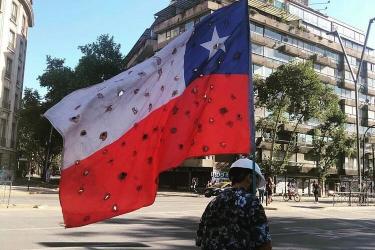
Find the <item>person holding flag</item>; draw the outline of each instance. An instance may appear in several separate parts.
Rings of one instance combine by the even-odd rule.
[[[254,117],[253,90],[249,73],[250,65],[248,7],[246,0],[240,0],[218,10],[203,19],[199,24],[177,37],[152,57],[114,77],[96,85],[75,91],[67,96],[44,114],[64,138],[63,162],[61,167],[60,198],[65,226],[68,228],[86,225],[114,217],[153,204],[158,186],[158,177],[161,172],[177,167],[187,158],[219,154],[248,154],[255,151],[254,136],[255,132]]]

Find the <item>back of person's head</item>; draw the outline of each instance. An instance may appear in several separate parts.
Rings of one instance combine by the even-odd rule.
[[[229,170],[229,178],[232,183],[232,185],[239,183],[240,183],[245,180],[245,179],[248,175],[252,174],[252,170],[244,168],[234,167]]]

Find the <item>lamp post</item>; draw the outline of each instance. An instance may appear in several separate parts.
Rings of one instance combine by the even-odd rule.
[[[365,172],[365,157],[366,143],[365,138],[366,140],[366,135],[369,129],[371,128],[375,128],[375,125],[371,125],[373,126],[369,126],[366,130],[363,135],[363,139],[362,141],[363,147],[362,162],[362,171],[363,171],[362,175],[364,176]]]
[[[361,171],[360,152],[360,146],[359,125],[359,114],[358,109],[359,111],[358,104],[359,100],[358,99],[358,80],[362,65],[364,57],[365,51],[366,51],[369,34],[372,22],[374,22],[375,18],[371,18],[373,19],[370,19],[365,39],[365,42],[362,50],[361,59],[358,68],[357,75],[355,76],[352,68],[350,63],[349,62],[346,51],[344,46],[340,35],[337,30],[330,32],[327,33],[327,35],[334,35],[338,37],[344,56],[346,62],[349,68],[355,87],[355,98],[356,118],[356,137],[357,157],[357,161],[358,172],[359,190],[361,193],[362,189],[362,175]]]

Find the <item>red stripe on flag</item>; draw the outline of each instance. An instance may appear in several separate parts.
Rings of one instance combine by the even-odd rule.
[[[157,180],[159,173],[177,166],[181,164],[183,160],[190,157],[215,154],[250,153],[249,94],[248,75],[212,75],[199,78],[189,85],[182,95],[156,110],[132,128],[118,140],[83,160],[77,161],[75,165],[65,169],[62,173],[60,188],[60,198],[66,227],[74,227],[86,225],[122,214],[150,205],[154,202],[157,189]]]

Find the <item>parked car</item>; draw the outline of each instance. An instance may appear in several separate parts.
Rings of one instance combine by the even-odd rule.
[[[217,196],[219,194],[225,189],[231,187],[231,182],[218,182],[220,183],[216,183],[211,186],[206,188],[204,191],[205,198],[206,197]]]

